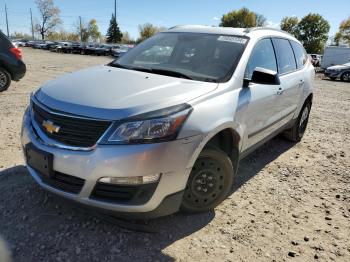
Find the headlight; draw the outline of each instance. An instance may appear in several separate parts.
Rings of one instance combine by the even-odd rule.
[[[148,143],[175,140],[182,126],[193,109],[187,104],[176,106],[152,112],[133,117],[119,123],[116,123],[111,132],[107,133],[108,138],[106,142],[108,144],[121,144],[144,143]]]

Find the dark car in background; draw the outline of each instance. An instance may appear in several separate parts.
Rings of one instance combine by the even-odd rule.
[[[132,49],[133,46],[129,45],[122,45],[118,46],[112,49],[112,56],[116,57],[117,58],[121,57],[122,56],[131,49]]]
[[[325,70],[324,75],[332,80],[335,80],[339,78],[340,80],[349,82],[350,80],[350,62],[342,65],[337,65],[329,67]]]
[[[14,46],[8,38],[0,31],[0,92],[5,91],[10,85],[12,80],[17,81],[21,79],[25,74],[26,70],[26,66],[22,60],[22,54],[20,49]]]

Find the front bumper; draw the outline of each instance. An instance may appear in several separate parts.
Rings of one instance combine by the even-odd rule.
[[[189,138],[162,143],[150,144],[128,145],[98,145],[94,150],[88,151],[74,151],[55,147],[47,145],[38,137],[31,124],[31,120],[28,111],[24,116],[21,137],[21,142],[24,149],[30,143],[40,150],[53,154],[53,171],[75,177],[85,181],[79,193],[76,194],[64,191],[47,183],[43,180],[38,172],[29,166],[27,167],[31,175],[41,187],[56,194],[90,207],[96,208],[122,215],[137,217],[144,217],[149,218],[161,216],[176,212],[181,204],[182,193],[186,185],[189,174],[191,170],[190,162],[202,138],[201,136],[196,136]],[[162,173],[162,175],[154,192],[147,202],[140,204],[111,203],[110,201],[103,201],[94,199],[92,195],[97,182],[102,177],[116,177],[143,176]]]
[[[326,70],[324,73],[325,76],[331,78],[336,78],[340,77],[341,73],[342,72],[334,71],[330,71]]]

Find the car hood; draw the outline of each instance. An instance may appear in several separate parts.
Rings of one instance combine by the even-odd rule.
[[[334,70],[341,69],[345,69],[350,68],[348,66],[340,65],[336,65],[334,66],[328,67],[327,70]]]
[[[196,81],[136,71],[105,66],[97,66],[72,73],[69,73],[46,83],[35,93],[35,98],[48,107],[52,109],[69,113],[97,118],[116,120],[135,115],[176,105],[188,102],[193,99],[203,95],[216,89],[219,84],[213,83]]]

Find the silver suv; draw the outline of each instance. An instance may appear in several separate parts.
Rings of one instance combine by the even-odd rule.
[[[314,70],[302,45],[293,37],[285,32],[264,28],[242,29],[199,26],[182,26],[172,28],[143,42],[120,58],[107,65],[98,66],[65,75],[44,85],[31,96],[30,104],[24,116],[21,138],[28,170],[39,185],[52,192],[85,205],[126,217],[141,218],[152,218],[173,213],[181,209],[188,212],[202,212],[212,209],[225,199],[230,192],[240,159],[274,136],[282,132],[292,141],[300,141],[305,131],[311,107]]]

